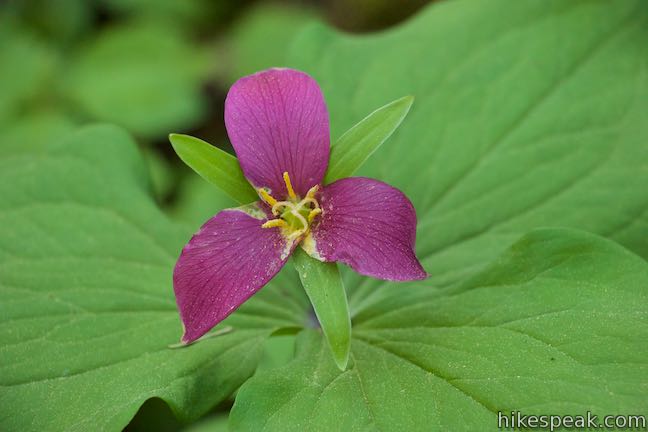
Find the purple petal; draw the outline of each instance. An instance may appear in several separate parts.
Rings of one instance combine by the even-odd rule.
[[[244,174],[256,188],[269,187],[276,199],[285,199],[287,193],[282,174],[288,171],[295,191],[303,197],[310,187],[321,183],[328,165],[330,141],[328,111],[321,91],[315,80],[303,72],[290,69],[270,69],[240,79],[230,89],[225,104],[225,122],[228,133]]]
[[[182,339],[182,343],[189,343],[197,339],[229,315],[251,296],[272,279],[285,263],[291,250],[277,228],[261,228],[262,223],[267,220],[266,213],[254,204],[241,208],[224,210],[205,223],[184,248],[176,264],[173,277],[176,299],[185,331]]]
[[[340,261],[348,265],[361,274],[387,280],[402,281],[423,279],[428,276],[415,256],[416,214],[413,206],[407,197],[397,189],[380,181],[367,178],[356,177],[342,179],[324,187],[319,196],[319,202],[322,209],[321,220],[312,227],[312,242],[306,241],[303,247],[312,255],[325,261]]]

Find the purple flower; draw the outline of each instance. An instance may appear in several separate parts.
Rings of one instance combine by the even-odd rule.
[[[314,79],[302,72],[289,69],[269,69],[241,79],[230,88],[225,104],[225,124],[244,175],[259,193],[261,200],[245,206],[222,211],[205,223],[184,248],[174,268],[174,289],[185,331],[181,342],[189,343],[197,339],[230,314],[278,273],[297,245],[319,261],[341,261],[361,274],[387,280],[404,281],[423,279],[427,276],[414,253],[416,218],[414,207],[402,192],[380,181],[359,177],[345,178],[323,186],[322,182],[328,165],[330,142],[328,113],[322,93]]]

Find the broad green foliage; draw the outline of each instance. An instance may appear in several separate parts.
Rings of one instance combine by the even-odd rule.
[[[30,115],[12,119],[7,125],[0,130],[0,155],[6,155],[10,153],[30,153],[46,147],[53,139],[56,140],[61,138],[73,131],[75,127],[74,122],[61,113],[53,112],[38,112]]]
[[[185,430],[187,432],[227,432],[231,429],[228,428],[228,416],[220,414],[222,415],[209,417],[193,425]]]
[[[309,298],[330,348],[334,359],[338,367],[342,370],[346,369],[350,349],[351,325],[345,289],[336,264],[332,263],[325,263],[315,260],[298,247],[293,254],[292,261],[299,275],[303,287]]]
[[[236,158],[228,153],[202,140],[191,136],[178,134],[172,134],[168,137],[175,151],[184,162],[206,180],[225,192],[228,196],[242,204],[246,204],[258,200],[258,195],[244,176]]]
[[[338,179],[351,176],[392,134],[398,127],[407,114],[413,102],[413,97],[407,96],[390,103],[376,110],[346,132],[336,141],[331,150],[330,164],[326,174],[325,182],[330,183]]]
[[[230,424],[233,430],[268,431],[307,430],[312,431],[417,430],[497,430],[497,412],[519,410],[526,413],[583,414],[588,410],[602,417],[610,413],[645,414],[648,377],[648,263],[608,240],[572,230],[538,230],[522,238],[485,270],[451,290],[440,293],[420,287],[396,294],[364,308],[354,319],[353,343],[349,370],[340,373],[328,354],[321,337],[310,330],[302,334],[298,342],[299,351],[295,360],[281,368],[260,373],[247,382],[237,396]]]
[[[640,2],[501,2],[449,2],[435,5],[403,27],[380,35],[365,37],[342,36],[315,26],[294,46],[292,65],[313,74],[324,87],[331,114],[334,137],[362,117],[371,107],[406,93],[418,97],[406,124],[359,172],[399,185],[413,200],[420,216],[418,249],[431,276],[428,281],[390,289],[378,289],[383,283],[348,275],[354,339],[349,371],[340,373],[328,356],[322,338],[309,332],[298,341],[299,358],[285,367],[257,375],[240,392],[230,421],[235,430],[267,430],[296,428],[314,430],[472,430],[495,429],[497,409],[567,413],[645,413],[648,377],[646,358],[648,269],[645,261],[604,240],[570,231],[539,231],[524,238],[493,265],[487,265],[526,231],[543,224],[581,227],[617,239],[646,258],[646,231],[648,138],[647,11]]]
[[[182,331],[173,297],[171,274],[176,257],[191,233],[171,223],[155,206],[150,198],[145,166],[129,136],[113,127],[90,127],[79,132],[36,156],[24,153],[0,157],[0,337],[0,430],[121,430],[144,401],[154,396],[164,399],[181,418],[195,418],[232,393],[254,370],[263,350],[263,340],[276,329],[304,325],[307,299],[298,291],[287,292],[299,283],[291,272],[285,272],[226,322],[235,329],[230,333],[181,349],[167,348],[178,341]]]
[[[191,127],[203,114],[204,106],[200,92],[202,79],[206,72],[207,63],[202,53],[193,46],[171,27],[140,23],[112,28],[103,32],[81,49],[65,77],[65,92],[90,117],[119,124],[138,134],[147,136],[163,134],[170,130]]]
[[[434,4],[400,28],[373,36],[345,36],[320,26],[309,29],[293,47],[290,65],[312,74],[322,84],[331,115],[332,134],[335,138],[377,106],[408,93],[417,99],[403,126],[358,173],[386,181],[402,189],[414,202],[420,221],[417,247],[433,284],[446,285],[475,273],[523,233],[533,227],[547,225],[577,227],[613,238],[647,258],[648,196],[646,189],[648,179],[648,45],[648,9],[643,1],[447,1]]]
[[[648,10],[642,0],[583,1],[535,0],[522,1],[439,1],[400,28],[369,36],[343,35],[319,25],[303,33],[293,46],[288,65],[307,71],[322,85],[329,109],[334,140],[377,107],[409,93],[417,98],[405,123],[357,172],[398,186],[414,201],[419,218],[417,249],[430,276],[429,280],[399,285],[357,276],[343,267],[353,328],[348,369],[338,370],[320,329],[314,329],[312,311],[292,265],[223,323],[234,331],[174,350],[182,330],[172,294],[172,269],[181,248],[214,207],[229,205],[216,190],[213,203],[206,192],[178,200],[190,225],[173,223],[153,202],[147,169],[131,138],[115,127],[88,127],[67,138],[30,136],[30,126],[2,129],[0,141],[13,142],[23,135],[36,145],[0,152],[0,430],[121,430],[145,400],[161,397],[181,419],[195,419],[240,388],[230,419],[231,430],[496,430],[498,410],[543,413],[647,414],[648,386],[648,192]],[[165,64],[186,65],[164,34],[126,59],[138,78],[132,82],[117,72],[120,45],[131,45],[114,30],[99,41],[91,41],[68,77],[88,115],[114,119],[141,134],[173,131],[198,113],[193,85],[170,86],[168,94],[178,105],[157,103],[158,93],[148,100],[163,113],[150,118],[126,99],[134,87],[148,93],[147,83],[158,78],[138,66],[138,56],[151,55],[161,75]],[[33,48],[28,36],[0,46],[0,56],[16,62],[1,70],[0,123],[22,113],[47,82],[42,75],[56,60]],[[62,135],[69,126],[64,115],[53,114],[42,121]],[[184,78],[195,76],[194,61],[187,61]],[[115,88],[95,86],[97,77]],[[586,229],[600,236],[564,228]],[[290,353],[296,331],[295,356]]]

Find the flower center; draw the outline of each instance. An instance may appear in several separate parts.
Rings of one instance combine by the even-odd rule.
[[[309,189],[306,195],[303,199],[297,196],[293,188],[288,172],[284,172],[283,177],[289,196],[287,200],[282,201],[278,201],[269,194],[267,190],[262,188],[258,190],[261,199],[272,207],[272,214],[278,218],[269,220],[262,225],[263,228],[269,228],[280,227],[289,240],[295,240],[307,233],[314,218],[318,216],[322,211],[315,197],[319,188],[318,184]]]

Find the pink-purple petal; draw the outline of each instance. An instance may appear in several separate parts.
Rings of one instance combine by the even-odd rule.
[[[339,180],[323,188],[319,196],[319,202],[323,211],[319,221],[312,229],[315,250],[307,251],[326,261],[340,261],[348,265],[361,274],[386,280],[401,281],[417,280],[426,278],[427,274],[415,255],[416,215],[413,205],[401,191],[385,183],[368,178],[354,177]]]
[[[282,175],[288,171],[295,191],[303,197],[310,187],[321,183],[328,165],[330,141],[329,118],[323,95],[316,81],[305,73],[296,70],[274,68],[241,78],[230,89],[225,104],[225,125],[244,174],[255,187],[268,187],[276,199],[283,199],[287,194]]]
[[[181,342],[189,343],[199,338],[237,309],[240,305],[272,279],[285,263],[287,259],[286,243],[277,228],[261,228],[262,223],[266,220],[266,214],[255,203],[244,209],[230,209],[222,211],[205,223],[184,248],[175,266],[173,277],[175,295],[185,331]]]

